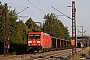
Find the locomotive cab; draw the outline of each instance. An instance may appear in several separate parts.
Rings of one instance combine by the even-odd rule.
[[[31,50],[36,51],[47,49],[49,49],[51,46],[50,42],[51,42],[50,34],[49,36],[48,34],[41,32],[28,32],[28,36],[27,45],[27,51]]]
[[[28,42],[27,40],[28,46],[28,50],[40,50],[41,48],[41,39],[40,41],[41,37],[41,34],[39,33],[28,33]]]

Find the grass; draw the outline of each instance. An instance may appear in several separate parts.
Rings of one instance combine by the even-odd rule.
[[[80,51],[76,53],[77,54],[73,56],[68,60],[86,60],[86,57],[90,51],[90,47],[85,47],[87,48],[84,48]]]

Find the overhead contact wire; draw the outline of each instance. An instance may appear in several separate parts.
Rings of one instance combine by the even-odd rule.
[[[45,4],[44,4],[38,0],[37,0],[38,2],[46,6],[49,10],[50,11],[51,11],[49,7],[50,6],[48,6]]]
[[[42,10],[37,7],[32,3],[28,0],[27,0],[28,2],[40,11],[44,14],[45,14]]]
[[[40,20],[40,16],[39,18],[35,13],[30,10],[31,11],[27,10],[33,14],[35,14]]]

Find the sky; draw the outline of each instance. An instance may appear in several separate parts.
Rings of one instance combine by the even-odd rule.
[[[43,19],[44,15],[47,15],[49,13],[55,13],[55,14],[58,18],[64,25],[65,26],[68,28],[70,35],[72,34],[72,30],[71,25],[72,27],[72,21],[66,17],[64,16],[59,16],[57,15],[62,15],[62,14],[51,7],[52,6],[60,11],[66,15],[70,17],[72,17],[72,12],[71,8],[72,9],[71,7],[67,7],[67,6],[71,6],[72,5],[72,1],[75,1],[76,15],[76,25],[79,26],[83,26],[84,31],[87,31],[83,34],[85,35],[89,35],[90,37],[90,26],[89,28],[90,24],[90,0],[0,0],[2,3],[2,4],[7,3],[8,5],[8,9],[11,10],[16,9],[16,11],[17,13],[23,10],[24,10],[24,11],[18,14],[18,16],[25,16],[23,17],[19,17],[20,20],[23,20],[23,22],[26,22],[27,19],[31,17],[35,22],[42,22],[46,19]],[[81,32],[82,32],[82,28],[81,27],[77,27],[76,32],[77,30],[77,35],[81,35],[80,31]],[[23,9],[27,8],[26,10]]]

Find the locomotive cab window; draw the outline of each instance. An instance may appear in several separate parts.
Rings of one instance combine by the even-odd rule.
[[[34,34],[30,34],[29,37],[30,38],[34,38]]]
[[[40,38],[40,34],[31,34],[30,33],[29,38]]]
[[[40,38],[40,34],[35,34],[35,38]]]

